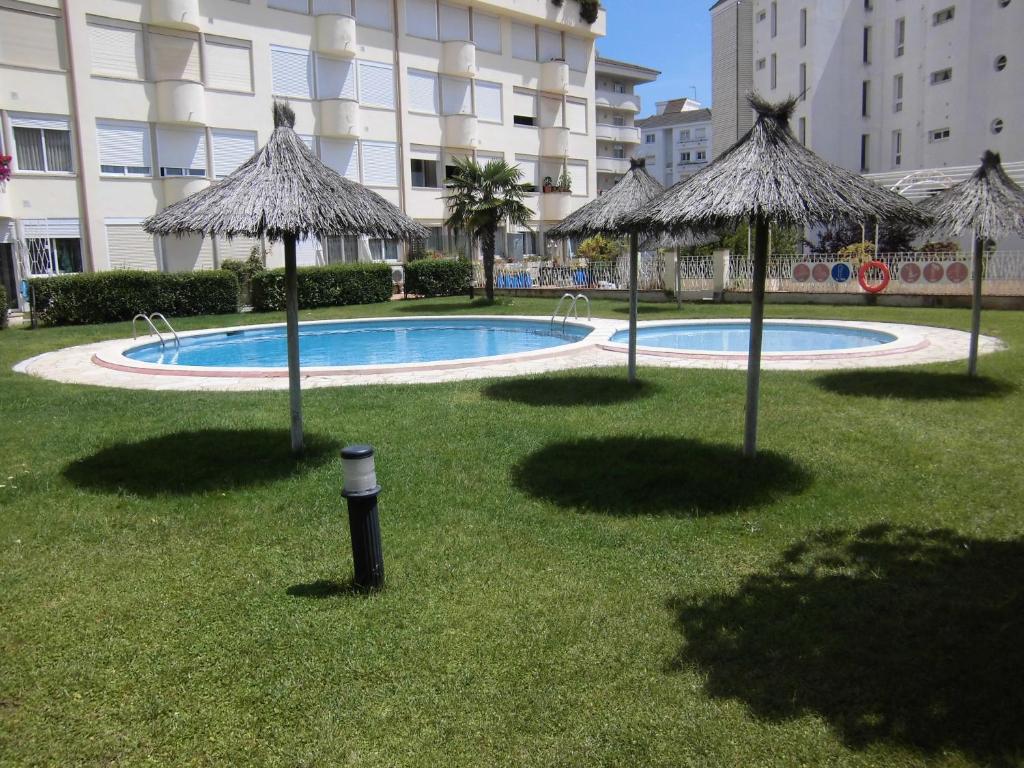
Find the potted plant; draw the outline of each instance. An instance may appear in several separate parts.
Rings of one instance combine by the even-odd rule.
[[[551,193],[553,190],[553,182],[552,177],[548,176],[544,176],[543,182],[542,189],[544,193]]]
[[[572,189],[572,180],[565,166],[563,168],[558,180],[558,191],[566,193],[571,193]]]

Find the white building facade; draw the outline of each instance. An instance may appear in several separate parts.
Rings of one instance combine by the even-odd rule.
[[[557,7],[548,0],[249,0],[35,0],[0,0],[0,119],[3,154],[11,155],[11,176],[0,192],[0,275],[9,291],[20,277],[121,268],[175,271],[214,267],[227,258],[245,258],[257,242],[148,237],[139,226],[143,218],[230,173],[271,135],[271,101],[285,98],[297,113],[296,130],[327,165],[370,187],[431,228],[430,250],[449,252],[465,248],[443,229],[445,172],[453,157],[500,158],[518,164],[537,191],[527,202],[537,215],[528,231],[504,233],[498,249],[511,256],[541,252],[546,227],[594,197],[597,191],[595,41],[606,30],[603,10],[594,24],[585,23],[574,0]],[[371,240],[343,239],[300,244],[300,262],[307,265],[343,261],[401,261],[404,244]],[[570,191],[540,192],[547,175],[571,180]],[[277,265],[283,259],[280,245],[269,247],[268,262]]]
[[[658,70],[598,56],[596,62],[596,121],[595,132],[596,138],[597,190],[599,195],[611,188],[629,169],[629,158],[634,155],[641,140],[635,117],[642,110],[642,102],[635,89],[638,85],[654,82],[660,74]]]
[[[657,114],[637,122],[641,132],[641,144],[635,155],[645,159],[647,170],[666,187],[690,176],[711,162],[713,145],[712,110],[701,107],[699,102],[685,97],[657,103]]]

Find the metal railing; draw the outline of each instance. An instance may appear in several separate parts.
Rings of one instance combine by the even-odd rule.
[[[132,327],[133,339],[138,339],[137,328],[137,321],[141,319],[145,322],[149,329],[148,335],[157,335],[162,349],[166,348],[166,340],[157,328],[153,320],[155,318],[161,320],[173,336],[175,347],[180,349],[180,338],[165,316],[161,313],[154,313],[147,315],[143,313],[138,313],[132,320]]]
[[[495,288],[548,288],[622,290],[628,288],[629,280],[628,256],[621,256],[613,261],[574,265],[558,265],[547,262],[525,262],[521,264],[499,266],[495,268]],[[638,266],[638,290],[664,290],[665,257],[656,254],[641,254]],[[483,284],[483,274],[482,269],[475,271],[478,286]]]

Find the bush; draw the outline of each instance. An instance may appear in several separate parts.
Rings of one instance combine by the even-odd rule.
[[[171,273],[120,270],[106,272],[33,278],[29,282],[34,291],[34,310],[40,322],[50,325],[75,325],[129,320],[139,313],[161,312],[171,318],[191,315],[232,313],[238,310],[238,281],[234,274],[223,270]]]
[[[0,331],[8,327],[8,300],[5,289],[1,284],[0,287]]]
[[[591,261],[608,261],[616,259],[623,250],[621,240],[598,234],[585,239],[579,245],[576,251],[576,255],[581,258],[585,258]]]
[[[384,264],[343,264],[327,266],[302,268],[298,270],[298,296],[300,308],[307,308],[377,303],[389,300],[393,292],[393,285],[390,267]],[[286,307],[285,278],[284,269],[273,269],[254,275],[252,281],[253,306],[256,311],[271,311],[282,310]]]
[[[226,259],[220,264],[221,269],[228,270],[235,274],[239,282],[239,305],[244,306],[252,303],[252,280],[255,275],[264,272],[266,268],[262,261],[258,247],[254,247],[249,257],[246,261],[234,259]]]
[[[472,276],[472,265],[466,259],[439,259],[437,260],[419,260],[405,265],[405,289],[407,293],[428,297],[457,295],[469,292]]]

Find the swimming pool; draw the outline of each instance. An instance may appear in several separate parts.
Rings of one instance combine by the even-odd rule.
[[[424,363],[490,357],[546,350],[583,341],[593,329],[586,326],[517,319],[440,317],[399,320],[339,321],[300,324],[300,365],[305,368],[321,368]],[[161,365],[242,369],[271,369],[287,367],[286,328],[282,325],[249,329],[240,329],[183,336],[179,347],[174,344],[147,343],[124,351],[124,356],[138,362]]]
[[[762,351],[768,353],[793,353],[843,350],[877,346],[896,341],[897,336],[880,331],[844,325],[808,324],[766,321],[764,325]],[[746,353],[750,344],[749,321],[707,322],[649,326],[638,329],[637,344],[642,347],[701,352]],[[611,343],[628,344],[628,331],[622,330],[611,336]]]

